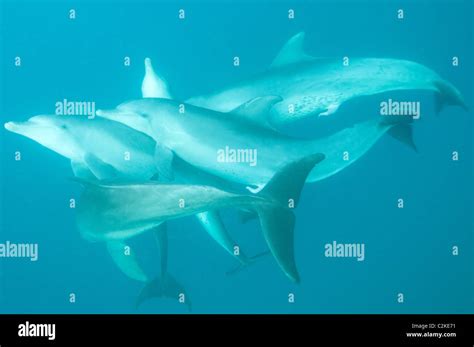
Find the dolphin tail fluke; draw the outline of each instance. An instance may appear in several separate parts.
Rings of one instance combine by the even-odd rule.
[[[418,152],[417,147],[414,141],[413,136],[413,129],[411,124],[409,123],[401,123],[391,127],[387,132],[390,136],[404,144],[416,152]]]
[[[444,80],[434,81],[434,84],[438,90],[436,94],[435,99],[436,105],[435,103],[436,112],[438,113],[442,110],[445,105],[457,105],[461,106],[464,110],[468,111],[468,107],[464,100],[462,94],[452,84]]]
[[[263,234],[269,248],[280,267],[289,278],[295,282],[300,280],[294,257],[294,228],[295,218],[291,209],[296,205],[299,199],[302,188],[308,175],[315,165],[324,159],[324,154],[317,153],[287,165],[275,175],[259,194],[259,196],[268,198],[275,203],[271,204],[263,204],[257,209]]]
[[[164,276],[157,276],[152,280],[146,283],[146,284],[142,289],[136,301],[136,305],[137,309],[143,302],[155,298],[167,298],[175,300],[182,304],[186,305],[189,311],[193,310],[192,309],[191,301],[189,299],[184,288],[171,274],[168,273]]]
[[[167,223],[163,223],[153,230],[154,236],[160,251],[160,274],[153,279],[147,282],[141,291],[136,301],[136,306],[137,308],[145,301],[155,298],[168,298],[177,300],[178,302],[186,304],[189,310],[191,310],[191,304],[184,288],[168,271],[168,246]]]

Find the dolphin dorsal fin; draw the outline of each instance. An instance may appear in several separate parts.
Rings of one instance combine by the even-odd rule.
[[[283,205],[287,205],[291,198],[297,205],[305,180],[306,182],[307,177],[316,164],[325,159],[325,155],[321,153],[317,153],[305,157],[297,161],[292,162],[286,165],[278,171],[266,185],[258,194],[261,196],[267,196]]]
[[[312,56],[306,55],[303,48],[304,44],[305,32],[300,32],[289,39],[279,52],[278,54],[271,64],[270,68],[280,67],[286,65],[310,60],[314,59]]]
[[[284,100],[279,96],[264,96],[254,98],[244,103],[233,110],[230,113],[234,114],[251,122],[265,127],[272,128],[272,127],[268,121],[268,116],[271,109],[275,104]]]
[[[145,63],[145,75],[143,80],[141,89],[143,98],[162,98],[171,99],[171,94],[170,96],[168,85],[164,78],[158,75],[154,70],[150,58],[145,58],[144,65]]]

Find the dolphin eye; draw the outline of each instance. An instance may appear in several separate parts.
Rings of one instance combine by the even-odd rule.
[[[61,128],[65,130],[69,129],[68,128],[67,125],[63,124],[62,126],[61,124]]]

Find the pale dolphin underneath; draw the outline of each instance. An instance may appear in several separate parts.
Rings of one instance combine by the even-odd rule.
[[[325,158],[322,154],[315,154],[288,164],[278,172],[258,195],[250,195],[221,190],[211,186],[170,184],[143,182],[123,184],[85,183],[85,189],[78,204],[77,215],[78,227],[83,234],[89,234],[98,239],[128,238],[138,235],[158,226],[165,221],[195,214],[203,211],[242,207],[253,210],[259,215],[262,231],[269,248],[283,272],[292,280],[298,282],[299,277],[295,262],[293,241],[294,223],[294,215],[291,209],[290,200],[297,202],[307,175],[315,165]],[[184,201],[184,205],[178,202]]]
[[[25,122],[9,122],[5,124],[5,129],[27,137],[39,143],[49,149],[71,160],[71,165],[76,177],[88,180],[125,180],[149,179],[157,173],[153,153],[155,142],[150,138],[129,128],[115,122],[90,120],[52,115],[34,116]],[[122,272],[130,278],[145,283],[149,292],[151,284],[156,285],[160,284],[161,294],[155,290],[155,296],[165,296],[177,299],[180,292],[185,294],[185,290],[167,271],[168,248],[166,231],[161,224],[152,230],[156,237],[160,251],[161,277],[156,279],[150,279],[140,266],[134,250],[121,239],[104,240],[107,250],[113,261]],[[139,303],[152,297],[143,294],[148,292],[144,289],[139,297]],[[189,310],[191,303],[187,301]],[[93,239],[89,241],[98,241]]]
[[[218,178],[200,172],[176,158],[172,168],[164,168],[160,163],[163,159],[158,157],[162,152],[156,153],[157,149],[156,143],[152,138],[119,123],[98,117],[92,120],[82,118],[51,115],[41,115],[30,118],[27,122],[9,122],[5,124],[5,129],[27,137],[71,160],[71,164],[76,177],[87,179],[114,180],[148,180],[159,174],[160,180],[170,169],[176,177],[176,182],[196,183],[214,185],[226,188],[227,182]],[[232,256],[242,264],[249,264],[253,259],[246,256],[242,249],[237,255],[233,250],[237,244],[232,238],[224,226],[217,211],[208,211],[196,216],[198,220],[211,237]],[[144,278],[138,272],[134,279]]]

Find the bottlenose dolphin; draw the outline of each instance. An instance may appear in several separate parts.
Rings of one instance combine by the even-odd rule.
[[[156,174],[158,169],[155,164],[155,158],[149,153],[154,153],[155,141],[137,132],[131,131],[129,127],[97,117],[93,120],[70,116],[40,115],[32,117],[27,122],[7,122],[4,126],[7,130],[27,137],[39,143],[45,147],[71,160],[71,166],[77,177],[96,177],[100,179],[126,179],[130,178],[148,180]]]
[[[217,177],[199,171],[177,158],[173,161],[173,167],[160,167],[160,162],[164,158],[156,158],[156,143],[153,139],[122,124],[97,117],[93,120],[88,120],[76,117],[67,117],[52,115],[41,115],[30,118],[27,122],[5,122],[5,129],[27,137],[71,160],[71,164],[76,177],[87,179],[114,180],[147,180],[153,178],[158,174],[161,181],[171,173],[175,182],[208,184],[220,187],[224,189],[237,189],[237,187]],[[226,230],[217,212],[202,212],[196,216],[198,220],[213,239],[242,264],[246,265],[252,262],[253,257],[247,257],[242,249],[237,255],[233,250],[237,244]],[[112,249],[121,248],[113,245]],[[143,278],[137,274],[136,278]]]
[[[229,112],[250,99],[267,95],[277,95],[283,98],[282,102],[273,106],[269,120],[276,127],[312,116],[327,116],[335,113],[342,104],[354,98],[399,90],[426,90],[435,92],[437,97],[437,108],[440,109],[444,104],[461,106],[467,109],[461,93],[450,83],[441,78],[436,72],[418,63],[406,60],[382,58],[364,58],[350,57],[348,65],[344,66],[342,58],[314,58],[303,52],[304,32],[300,32],[291,38],[283,47],[267,71],[249,79],[210,94],[189,98],[186,103],[222,112]],[[167,82],[152,69],[151,60],[145,59],[146,72],[142,87],[143,97],[171,98]]]
[[[211,186],[155,183],[150,181],[124,184],[89,183],[84,181],[85,186],[77,212],[77,224],[81,233],[97,239],[129,238],[140,234],[158,226],[165,221],[195,214],[203,211],[214,210],[231,207],[236,208],[242,207],[254,211],[258,214],[263,234],[269,248],[281,269],[293,281],[298,282],[299,278],[294,257],[293,241],[294,217],[291,201],[298,202],[299,196],[307,175],[315,165],[325,158],[323,154],[314,154],[290,163],[281,168],[258,195],[236,193],[219,189]]]
[[[73,117],[65,117],[53,115],[41,115],[30,118],[27,122],[5,122],[5,129],[27,137],[39,143],[49,149],[71,160],[71,165],[76,177],[89,180],[119,180],[123,181],[140,179],[145,180],[152,178],[157,171],[153,154],[155,142],[150,138],[118,123],[105,120],[89,120]],[[161,267],[160,278],[150,279],[140,266],[133,249],[120,239],[104,240],[106,247],[114,262],[122,272],[130,278],[146,284],[136,303],[141,303],[151,295],[177,298],[180,293],[185,293],[184,289],[167,271],[167,239],[165,227],[162,225],[152,230],[158,242]],[[149,287],[158,285],[162,292],[151,292]],[[191,302],[187,302],[189,309]]]
[[[27,122],[11,122],[5,123],[5,129],[27,137],[71,160],[71,165],[76,177],[89,180],[97,179],[110,181],[147,180],[154,177],[159,169],[156,165],[155,150],[156,142],[149,137],[119,123],[99,118],[88,120],[82,118],[51,115],[41,115],[30,118]],[[247,257],[242,249],[236,254],[233,249],[237,244],[228,233],[221,220],[217,211],[205,211],[196,216],[212,238],[243,265],[247,265],[253,261],[255,257]],[[148,283],[150,280],[139,265],[134,252],[123,241],[124,240],[106,240],[106,247],[114,262],[122,272],[132,279]],[[199,182],[224,186],[225,182],[216,177],[204,174],[180,161],[176,157],[173,171],[178,182]],[[175,286],[170,288],[160,287],[164,293],[176,292],[176,288],[182,288],[168,274],[159,281],[166,281]],[[168,263],[164,258],[167,254],[167,244],[159,244],[161,263]],[[157,240],[162,242],[166,241],[165,232],[160,226],[155,232]],[[143,302],[145,289],[140,297]],[[128,254],[123,253],[128,248]],[[159,280],[155,279],[153,284]],[[178,290],[182,293],[183,289]]]
[[[255,192],[262,188],[282,165],[313,153],[325,153],[326,159],[312,170],[308,178],[308,182],[314,182],[326,178],[348,166],[367,152],[376,141],[394,125],[374,119],[352,126],[323,139],[309,140],[296,139],[282,134],[272,129],[265,120],[266,113],[282,98],[271,96],[254,99],[225,114],[185,104],[186,113],[182,114],[178,111],[183,104],[173,100],[153,98],[142,99],[124,103],[111,112],[103,111],[98,115],[121,122],[140,131],[151,135],[160,145],[161,167],[170,166],[175,155],[190,164],[213,175],[241,184],[247,185],[250,191]],[[255,151],[258,158],[256,165],[234,161],[225,162],[219,161],[219,152],[230,146],[238,151],[242,149]]]

